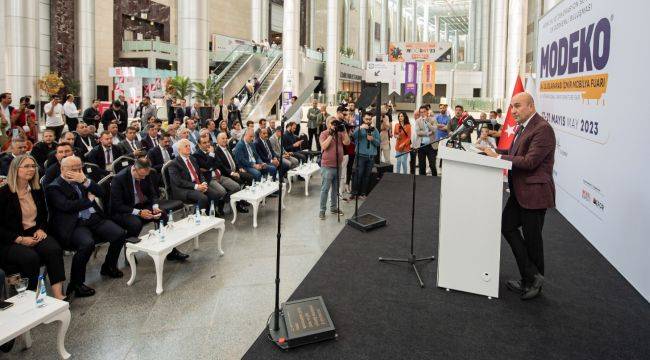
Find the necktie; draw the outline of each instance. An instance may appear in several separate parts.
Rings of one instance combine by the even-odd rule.
[[[198,185],[200,183],[198,175],[195,170],[189,159],[189,158],[184,161],[186,161],[186,165],[188,168],[190,172],[192,179],[193,182]]]
[[[112,156],[110,148],[106,150],[105,159],[106,165],[110,165],[112,162]]]
[[[229,151],[226,149],[222,149],[222,150],[225,154],[228,160],[229,164],[230,167],[232,171],[236,171],[236,167],[233,160],[230,155]]]
[[[135,142],[136,141],[131,141],[131,146],[133,151],[136,151],[137,149]]]
[[[262,140],[262,144],[263,143],[266,150],[269,158],[271,158],[271,153],[269,148],[266,142],[267,141]]]
[[[154,146],[158,146],[157,139],[153,138],[152,137],[152,141],[154,145]]]
[[[255,158],[252,152],[249,144],[247,143],[246,142],[246,147],[249,155],[249,159],[252,163],[256,163]]]
[[[170,160],[169,153],[166,148],[159,148],[161,149],[161,153],[163,157],[164,162],[166,162]]]
[[[522,125],[517,125],[517,128],[515,132],[515,137],[511,145],[510,151],[512,151],[513,148],[514,150],[515,145],[519,138],[524,128]]]
[[[140,204],[144,203],[144,195],[141,188],[141,181],[139,180],[135,180],[135,188],[137,197],[136,202],[136,204]]]

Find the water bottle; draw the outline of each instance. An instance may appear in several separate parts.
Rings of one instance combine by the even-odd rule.
[[[214,205],[214,201],[211,201],[211,205],[209,211],[209,216],[211,217],[215,217],[216,215],[215,207]]]
[[[200,225],[201,221],[200,207],[198,202],[195,207],[195,225]]]
[[[173,219],[173,211],[170,210],[168,213],[168,224],[172,224],[174,220]]]
[[[165,241],[165,227],[162,220],[160,220],[159,223],[158,232],[158,236],[160,241],[163,242]]]
[[[44,275],[40,274],[38,278],[37,290],[36,295],[36,307],[41,307],[45,305],[45,299],[47,295],[46,290],[44,278]]]

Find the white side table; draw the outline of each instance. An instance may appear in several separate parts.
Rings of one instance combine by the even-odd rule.
[[[48,324],[55,321],[60,322],[57,337],[57,349],[62,359],[68,359],[71,355],[66,351],[64,343],[71,317],[68,302],[63,301],[52,297],[46,297],[44,301],[45,305],[40,307],[36,307],[35,302],[36,294],[32,291],[26,291],[22,297],[16,296],[6,300],[15,304],[12,307],[0,312],[0,344],[3,344],[23,334],[27,349],[31,347],[32,341],[30,330],[41,324]]]
[[[300,166],[294,169],[292,169],[287,172],[287,176],[289,184],[289,188],[288,192],[290,193],[292,189],[292,181],[294,177],[299,176],[303,177],[305,181],[305,196],[308,196],[310,178],[321,169],[319,165],[315,163],[307,163]]]
[[[256,190],[251,190],[247,188],[231,195],[230,199],[230,203],[233,214],[232,224],[234,224],[237,218],[237,212],[236,203],[239,201],[245,201],[249,203],[253,206],[253,227],[257,228],[257,216],[260,203],[265,203],[266,197],[278,191],[279,189],[279,182],[273,182],[258,184]],[[282,191],[282,208],[285,209],[284,199],[285,197],[286,187],[283,186]]]
[[[200,235],[212,229],[218,229],[218,251],[220,256],[224,255],[222,248],[222,240],[225,229],[225,223],[224,219],[207,216],[202,216],[200,225],[196,225],[193,220],[189,221],[190,217],[174,222],[173,229],[168,229],[165,235],[165,240],[162,241],[156,236],[143,235],[140,242],[135,244],[131,243],[126,243],[126,254],[131,270],[131,276],[127,283],[129,286],[134,283],[137,271],[134,254],[140,251],[144,252],[151,256],[154,262],[156,273],[156,292],[159,296],[163,291],[163,266],[167,255],[171,252],[173,248],[194,239],[194,245],[195,251],[199,246],[198,239]]]

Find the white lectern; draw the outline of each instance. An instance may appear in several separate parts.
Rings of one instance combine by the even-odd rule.
[[[478,154],[472,145],[463,143],[467,151],[446,147],[446,142],[439,145],[439,156],[443,161],[443,174],[441,183],[437,286],[492,297],[498,297],[500,260],[502,197],[503,193],[503,169],[511,169],[511,162]]]

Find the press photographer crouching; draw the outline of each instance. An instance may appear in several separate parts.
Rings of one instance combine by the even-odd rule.
[[[319,216],[321,220],[325,220],[325,215],[327,199],[328,194],[331,189],[330,200],[330,209],[333,214],[342,214],[338,206],[339,178],[338,172],[344,157],[343,152],[343,145],[350,145],[350,139],[345,126],[344,122],[339,120],[335,117],[329,117],[327,120],[327,130],[320,133],[319,139],[322,151],[321,166],[321,173],[322,181],[320,197],[320,211]]]
[[[369,181],[374,162],[377,155],[380,144],[380,135],[378,130],[372,126],[373,115],[370,113],[366,113],[363,117],[363,122],[359,128],[355,130],[352,137],[356,144],[356,172],[353,185],[352,198],[358,196],[362,198],[368,194]]]

